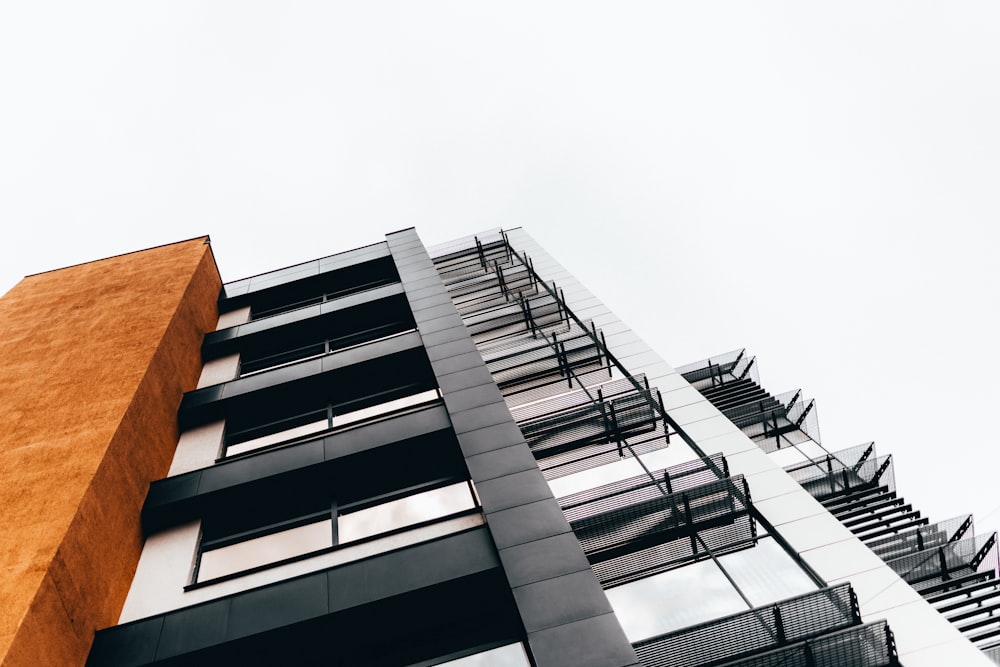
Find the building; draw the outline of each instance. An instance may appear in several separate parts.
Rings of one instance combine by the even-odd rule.
[[[223,285],[205,237],[26,278],[0,302],[2,391],[5,539],[0,665],[167,665],[248,664],[521,666],[710,665],[993,665],[983,650],[998,642],[995,536],[971,537],[971,520],[930,525],[895,495],[889,463],[867,446],[832,455],[818,443],[814,406],[799,395],[772,396],[758,385],[753,359],[739,352],[673,370],[520,229],[484,234],[428,249],[411,228],[387,235],[386,241]]]

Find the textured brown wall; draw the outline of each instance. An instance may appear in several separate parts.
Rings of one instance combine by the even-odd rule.
[[[201,369],[200,346],[203,334],[215,326],[221,281],[205,237],[27,277],[0,300],[0,663],[3,667],[84,664],[95,630],[116,623],[142,548],[139,513],[151,480],[165,476],[178,438],[176,416],[182,393],[195,387]]]

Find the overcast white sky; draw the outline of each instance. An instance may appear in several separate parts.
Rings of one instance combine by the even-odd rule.
[[[994,2],[536,2],[238,2],[5,2],[0,11],[0,293],[26,274],[209,233],[225,280],[230,280],[380,240],[386,232],[414,225],[427,244],[489,228],[523,226],[675,366],[746,345],[760,360],[763,384],[774,393],[800,387],[818,400],[824,446],[836,450],[871,440],[895,455],[899,490],[935,521],[973,509],[983,524],[1000,525],[996,413],[1000,398],[997,246],[1000,239],[1000,5]]]

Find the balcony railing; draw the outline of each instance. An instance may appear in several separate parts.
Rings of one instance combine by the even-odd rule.
[[[645,667],[704,667],[725,664],[822,636],[862,624],[856,597],[850,584],[842,584],[781,601],[774,604],[703,623],[635,643],[636,653]]]
[[[693,462],[616,482],[559,499],[565,515],[585,551],[599,580],[606,587],[624,583],[669,570],[692,561],[749,547],[757,540],[756,522],[750,512],[748,486],[741,475],[718,480],[716,470],[727,467],[720,457]]]

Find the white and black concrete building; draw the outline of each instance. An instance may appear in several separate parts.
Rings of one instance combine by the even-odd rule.
[[[205,336],[200,387],[185,395],[178,416],[181,434],[169,474],[151,485],[142,512],[145,545],[118,624],[98,632],[87,663],[90,667],[145,665],[416,665],[573,667],[783,665],[883,667],[994,664],[983,652],[993,636],[964,637],[950,604],[987,605],[996,576],[995,539],[975,541],[972,558],[952,558],[948,544],[919,524],[886,524],[880,480],[824,450],[808,431],[816,411],[800,398],[767,401],[742,355],[733,355],[675,370],[519,229],[488,233],[427,249],[412,228],[387,235],[386,241],[223,285],[218,329]],[[946,572],[913,574],[931,548]],[[836,486],[850,474],[870,484]],[[919,554],[912,569],[893,559]],[[948,587],[959,576],[976,589]]]

